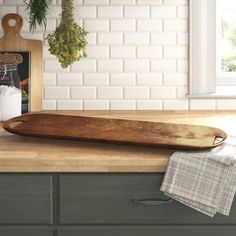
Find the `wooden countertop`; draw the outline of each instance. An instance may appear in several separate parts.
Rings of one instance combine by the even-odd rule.
[[[175,150],[170,150],[108,144],[89,143],[83,142],[47,139],[26,137],[10,134],[0,128],[0,172],[164,172],[169,158]],[[185,112],[175,111],[168,111],[164,112],[158,111],[59,111],[55,112],[51,111],[48,113],[71,114],[76,115],[91,116],[119,118],[141,120],[189,124],[207,125],[223,129],[229,135],[236,136],[236,111],[206,111],[202,112],[198,111]]]

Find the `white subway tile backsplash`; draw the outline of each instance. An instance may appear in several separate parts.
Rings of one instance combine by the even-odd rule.
[[[44,59],[55,59],[56,61],[56,59],[55,55],[52,55],[49,51],[49,46],[47,45],[45,45],[43,49],[43,50]]]
[[[43,100],[43,102],[42,107],[43,105],[42,109],[45,110],[53,110],[57,109],[56,104],[56,100]]]
[[[121,45],[123,42],[123,34],[121,33],[114,33],[116,32],[112,33],[111,32],[109,33],[99,33],[98,36],[98,44],[103,45]]]
[[[82,110],[83,106],[82,101],[78,100],[59,100],[57,103],[57,109],[64,110]]]
[[[188,110],[188,100],[164,100],[164,105],[163,109],[166,110]]]
[[[134,46],[112,46],[111,49],[111,58],[122,58],[120,59],[129,58],[135,58],[136,56],[136,47]]]
[[[149,60],[147,59],[129,59],[125,60],[124,68],[125,72],[148,72],[149,70]]]
[[[144,5],[152,5],[150,6],[155,5],[161,5],[162,4],[162,0],[137,0],[137,4]]]
[[[82,85],[82,73],[74,73],[70,72],[68,73],[59,73],[58,76],[57,81],[57,85],[64,85],[62,86],[71,85],[69,86],[77,85],[75,86],[79,85]]]
[[[183,86],[175,88],[177,89],[177,97],[176,95],[177,99],[185,99],[188,94],[188,87],[186,86]]]
[[[192,99],[194,100],[190,100],[190,106],[191,110],[215,110],[216,108],[216,103],[215,99]]]
[[[82,5],[83,1],[84,0],[75,0],[73,1],[75,5]],[[62,1],[61,0],[57,0],[58,3]],[[56,0],[54,0],[54,1],[55,1]]]
[[[102,59],[98,61],[98,71],[101,72],[122,72],[123,68],[123,65],[122,60],[115,59],[111,59],[103,60]]]
[[[149,7],[147,6],[128,6],[124,7],[124,9],[125,17],[130,18],[145,18],[149,17]]]
[[[178,6],[177,9],[177,16],[181,18],[188,18],[188,14],[189,8],[186,6]]]
[[[97,34],[96,33],[92,33],[90,31],[86,37],[86,39],[88,43],[88,45],[95,45],[97,42]]]
[[[57,25],[56,22],[57,24],[57,20],[55,19],[47,19],[46,32],[53,32],[55,29]],[[43,31],[42,28],[39,28],[40,31]],[[36,29],[36,33],[38,30],[39,29]]]
[[[164,2],[163,3],[167,5],[187,5],[189,0],[163,0]]]
[[[151,8],[151,15],[152,17],[163,18],[175,18],[176,16],[176,7],[174,6],[156,6],[155,8],[155,6]]]
[[[1,18],[5,15],[9,13],[17,13],[17,7],[15,6],[1,6],[0,9],[0,16]]]
[[[217,110],[236,110],[236,99],[217,99],[216,102]]]
[[[140,31],[145,31],[149,32],[162,31],[162,20],[160,19],[139,19],[141,20],[137,20],[137,30]]]
[[[172,59],[155,59],[151,61],[151,71],[154,72],[175,72],[176,70],[176,61]]]
[[[68,69],[64,69],[62,68],[60,62],[59,64],[58,60],[54,59],[45,59],[44,62],[44,66],[45,72],[64,72],[68,71]]]
[[[60,18],[61,10],[61,6],[57,5],[59,6],[55,5],[51,5],[48,11],[47,18],[50,19],[58,19]]]
[[[189,66],[188,60],[178,60],[177,63],[177,68],[178,72],[186,72],[187,74]]]
[[[122,18],[123,14],[123,10],[121,6],[98,6],[98,17],[101,18]]]
[[[123,96],[123,92],[121,87],[98,87],[97,95],[98,99],[121,99]]]
[[[96,70],[96,60],[94,59],[81,59],[81,60],[72,64],[71,69],[74,73],[75,71],[78,72],[95,72]]]
[[[111,100],[110,103],[110,109],[115,110],[135,110],[136,108],[136,104],[135,100]]]
[[[44,73],[43,76],[43,85],[46,86],[55,86],[56,84],[56,73]]]
[[[138,85],[153,86],[161,86],[162,84],[162,74],[160,73],[152,73],[148,72],[150,73],[138,73],[137,76],[137,83]]]
[[[125,33],[125,44],[134,45],[148,45],[149,43],[149,33],[141,33],[137,32],[139,33]]]
[[[69,99],[70,95],[70,91],[69,87],[45,87],[44,92],[45,99]]]
[[[188,74],[186,73],[164,73],[163,84],[165,86],[182,86],[187,85],[188,79]]]
[[[229,102],[223,99],[215,100],[198,100],[192,99],[189,104],[186,97],[188,81],[188,5],[188,0],[74,0],[74,14],[76,22],[89,32],[87,36],[88,46],[87,51],[88,57],[77,62],[63,70],[55,55],[49,54],[47,41],[45,39],[44,52],[44,92],[43,109],[69,109],[73,110],[90,109],[141,110],[139,109],[170,110],[174,109],[186,110],[191,109],[196,110],[201,108],[206,109],[221,109],[234,107],[234,100]],[[44,40],[48,33],[52,33],[60,22],[61,6],[61,0],[54,0],[49,10],[48,22],[46,32],[40,27],[33,34],[29,32],[28,16],[25,11],[25,6],[21,0],[0,0],[0,17],[10,12],[17,12],[22,15],[25,20],[22,32],[22,37]],[[0,35],[3,35],[1,25],[0,27]]]
[[[124,97],[128,99],[145,99],[149,98],[149,88],[147,87],[126,87],[124,91],[125,93],[124,92]]]
[[[84,28],[86,31],[93,32],[97,32],[108,31],[109,29],[109,20],[105,19],[85,19],[84,22]]]
[[[188,45],[188,33],[178,33],[177,42],[178,45]]]
[[[160,100],[138,100],[137,103],[137,110],[161,110],[162,108],[162,101]]]
[[[164,31],[181,32],[187,32],[188,28],[188,20],[186,19],[165,19],[164,22]]]
[[[107,46],[101,46],[95,45],[97,46],[88,46],[87,49],[88,58],[108,58],[109,56],[109,47]]]
[[[23,3],[23,1],[21,0],[4,0],[4,4],[11,5],[16,5],[14,6],[18,5],[22,5]]]
[[[96,88],[94,87],[88,87],[82,86],[84,87],[72,87],[71,92],[71,98],[74,99],[95,99],[96,97]]]
[[[125,32],[134,31],[136,30],[136,21],[133,19],[111,19],[111,31]]]
[[[135,73],[111,73],[111,85],[118,86],[134,86],[136,81],[135,76],[136,78]]]
[[[162,56],[162,47],[160,46],[152,46],[148,45],[150,46],[139,46],[137,49],[137,57],[140,58],[161,58]]]
[[[24,21],[23,24],[23,28],[22,26],[21,32],[29,32],[30,29],[29,22]],[[41,32],[41,28],[40,30],[37,30],[37,32]],[[2,31],[2,26],[1,29]]]
[[[151,33],[151,43],[153,44],[157,44],[162,46],[165,45],[175,45],[176,43],[176,33],[164,33],[166,32],[157,33],[153,32],[155,33]]]
[[[109,108],[109,101],[107,100],[84,100],[84,109],[89,110],[108,110]]]
[[[96,6],[84,6],[78,5],[80,6],[75,6],[74,9],[74,17],[77,18],[95,18],[96,16]]]
[[[186,59],[187,59],[188,55],[188,48],[184,46],[165,46],[164,49],[164,57],[167,58]]]
[[[41,33],[37,32],[33,33],[27,32],[22,32],[21,35],[23,38],[28,38],[32,39],[41,40],[43,41],[44,39],[44,35]]]
[[[21,15],[24,20],[28,20],[29,17],[26,10],[25,11],[25,6],[19,5],[17,5],[19,6],[14,8],[18,10],[6,12],[5,14],[8,14],[10,12],[15,13],[19,13],[17,14]],[[2,5],[1,8],[2,10]],[[9,5],[8,7],[10,7]]]
[[[176,88],[174,87],[165,87],[162,86],[158,87],[152,87],[151,90],[151,98],[158,99],[175,99],[176,97]]]
[[[106,5],[104,4],[109,4],[109,0],[84,0],[84,4],[87,5],[104,5],[102,4]]]
[[[105,85],[109,85],[109,74],[107,73],[88,73],[84,74],[84,85],[94,86]]]
[[[119,5],[131,5],[135,4],[135,0],[110,0],[110,4]]]

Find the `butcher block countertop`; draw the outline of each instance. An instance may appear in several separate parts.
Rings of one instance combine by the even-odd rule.
[[[75,141],[49,139],[43,138],[34,138],[15,135],[8,133],[0,128],[0,172],[164,172],[169,158],[175,150],[170,150],[130,146],[110,144],[91,143]],[[193,111],[189,112],[175,111],[90,111],[59,111],[55,112],[51,111],[47,113],[52,113],[74,115],[90,116],[125,119],[141,120],[157,122],[166,122],[186,124],[206,125],[222,129],[229,135],[236,136],[236,111]]]

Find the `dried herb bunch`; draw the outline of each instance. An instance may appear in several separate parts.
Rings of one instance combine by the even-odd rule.
[[[27,10],[29,15],[30,31],[33,32],[34,32],[37,26],[38,25],[43,26],[45,30],[46,28],[47,22],[47,18],[46,18],[50,4],[52,3],[52,0],[24,0],[24,4],[26,5],[26,12]]]
[[[62,0],[62,10],[61,21],[59,25],[53,34],[48,34],[47,38],[49,45],[49,49],[50,53],[56,56],[61,64],[62,68],[66,68],[74,62],[80,60],[81,57],[86,57],[87,55],[85,51],[87,45],[86,36],[88,33],[77,24],[74,19],[73,12],[73,0]]]

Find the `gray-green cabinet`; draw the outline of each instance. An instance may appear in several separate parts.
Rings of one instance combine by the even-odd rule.
[[[231,213],[229,217],[218,215],[213,218],[208,217],[166,197],[159,190],[163,178],[163,174],[131,173],[56,173],[2,173],[0,176],[0,236],[112,236],[200,236],[236,236],[236,202],[234,202]]]
[[[236,226],[215,226],[213,227],[208,225],[208,226],[160,226],[129,226],[124,225],[120,226],[88,226],[74,227],[75,226],[68,227],[60,227],[58,231],[58,236],[235,236]]]
[[[0,224],[51,224],[52,222],[52,175],[32,174],[0,174]]]

